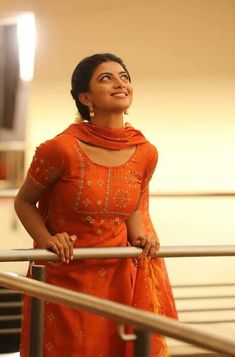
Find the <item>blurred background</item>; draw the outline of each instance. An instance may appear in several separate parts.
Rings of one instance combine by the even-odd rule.
[[[235,243],[235,225],[234,221],[235,205],[235,0],[229,0],[83,0],[58,1],[32,0],[0,0],[0,216],[1,226],[0,249],[21,248],[31,248],[32,242],[16,218],[13,208],[13,196],[23,179],[37,145],[60,132],[76,119],[76,109],[70,94],[70,80],[73,69],[83,57],[99,52],[111,52],[123,58],[130,72],[134,88],[134,100],[127,119],[134,126],[142,130],[146,137],[159,149],[159,163],[151,183],[150,211],[162,246],[231,244]],[[214,258],[183,258],[165,259],[173,285],[189,284],[235,283],[235,268],[234,257]],[[1,269],[25,273],[27,263],[1,263]]]

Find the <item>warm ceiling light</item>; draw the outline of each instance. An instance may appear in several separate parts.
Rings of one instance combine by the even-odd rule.
[[[19,47],[19,54],[20,74],[20,78],[25,81],[30,81],[33,77],[34,67],[34,63],[35,47],[36,37],[35,18],[33,14],[26,14],[19,17],[17,21],[17,35]]]

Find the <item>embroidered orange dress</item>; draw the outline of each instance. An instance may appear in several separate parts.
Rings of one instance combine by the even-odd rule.
[[[108,167],[92,162],[81,148],[75,130],[77,124],[73,124],[68,130],[52,139],[45,142],[38,147],[28,172],[36,187],[49,188],[39,203],[39,209],[49,231],[52,235],[61,232],[66,232],[71,235],[76,234],[78,238],[74,245],[75,248],[84,247],[124,247],[128,245],[127,232],[125,221],[136,208],[141,192],[145,192],[146,198],[141,208],[143,221],[146,229],[146,233],[154,237],[155,233],[148,214],[148,184],[157,163],[157,152],[155,147],[146,141],[137,145],[135,152],[127,162],[120,166]],[[171,289],[163,260],[159,258],[150,261],[145,258],[137,260],[135,265],[132,259],[96,259],[73,261],[68,264],[54,264],[46,263],[46,282],[56,285],[139,308],[170,316],[177,317]],[[115,323],[100,316],[82,312],[64,306],[45,302],[44,357],[132,357],[132,348],[119,338]],[[24,306],[24,314],[21,343],[21,357],[28,357],[29,319],[30,298],[26,296]],[[152,357],[168,356],[167,348],[163,337],[155,336],[153,342]]]

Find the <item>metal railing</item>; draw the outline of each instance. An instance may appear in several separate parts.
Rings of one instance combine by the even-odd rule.
[[[235,196],[235,191],[164,191],[160,192],[150,192],[149,197],[152,198],[204,198],[234,198]],[[0,198],[5,198],[5,197],[14,199],[18,191],[17,187],[16,189],[4,189],[0,190]]]
[[[235,256],[235,245],[211,245],[185,246],[162,246],[155,256],[156,257],[196,257],[229,256]],[[134,247],[112,247],[108,248],[74,248],[74,259],[90,259],[117,258],[140,257],[143,249]],[[51,261],[56,261],[60,258],[54,253],[43,249],[4,249],[0,251],[0,262],[21,261],[33,261],[37,260],[44,261],[50,260]]]
[[[12,273],[0,272],[0,284],[6,287],[14,289],[28,294],[34,297],[49,301],[54,303],[63,304],[76,309],[80,309],[103,316],[116,321],[120,324],[129,324],[138,329],[167,336],[176,339],[204,348],[230,356],[235,356],[235,342],[229,339],[220,337],[205,331],[199,330],[194,327],[186,325],[174,320],[145,311],[103,299],[91,296],[37,281],[23,277],[18,276]]]
[[[227,198],[229,197],[234,198],[235,196],[235,192],[233,191],[181,191],[173,192],[167,191],[169,192],[158,192],[152,193],[150,194],[150,198],[154,198],[158,197],[165,198],[216,198]]]
[[[130,323],[135,327],[149,332],[158,333],[201,347],[228,355],[235,356],[235,343],[232,341],[195,328],[191,326],[143,311],[90,296],[68,291],[65,293],[64,289],[56,287],[28,279],[20,277],[7,273],[0,273],[0,285],[6,286],[20,291],[41,299],[64,304],[75,308],[93,312],[113,319],[120,323]],[[235,245],[224,245],[210,246],[205,245],[201,246],[168,246],[161,247],[155,257],[195,257],[228,256],[235,256]],[[139,257],[142,253],[142,249],[131,247],[123,248],[84,248],[74,249],[74,259],[102,258],[118,258]],[[15,250],[0,250],[0,262],[47,260],[54,261],[59,259],[54,253],[40,249],[17,249]],[[150,193],[150,198],[174,198],[179,199],[196,198],[235,198],[235,192],[217,191],[219,192],[194,191],[192,192],[160,192]],[[9,198],[14,199],[18,189],[6,190],[0,190],[0,198]],[[39,286],[40,291],[37,290]]]
[[[148,312],[136,309],[116,303],[53,286],[49,285],[29,279],[17,276],[15,274],[2,272],[0,275],[0,284],[6,287],[15,289],[41,299],[57,303],[63,303],[71,307],[77,308],[99,314],[105,317],[111,318],[121,323],[128,323],[139,329],[154,333],[159,333],[212,351],[221,352],[225,355],[235,355],[235,343],[229,339],[216,336],[208,332],[199,330],[194,327]],[[156,254],[156,257],[185,257],[218,256],[235,256],[235,245],[219,245],[215,246],[193,246],[161,247],[160,251]],[[142,254],[142,249],[133,247],[114,247],[110,248],[78,248],[74,249],[74,259],[103,258],[120,258],[137,257]],[[53,261],[58,260],[58,256],[52,252],[42,249],[16,249],[14,250],[0,250],[0,262],[15,261],[44,261],[48,260]]]

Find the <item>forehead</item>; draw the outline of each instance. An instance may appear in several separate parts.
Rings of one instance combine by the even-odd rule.
[[[123,67],[117,62],[111,61],[107,61],[109,62],[104,62],[99,65],[98,66],[94,72],[93,76],[95,77],[99,76],[99,74],[107,72],[112,73],[119,73],[125,71]]]

